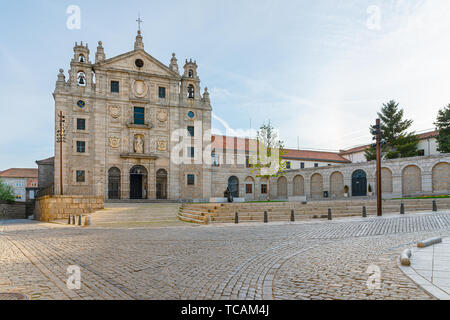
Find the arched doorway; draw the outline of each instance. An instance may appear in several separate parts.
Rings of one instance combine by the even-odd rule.
[[[353,173],[352,178],[352,196],[366,196],[367,194],[367,178],[366,173],[362,170],[357,170]]]
[[[157,199],[166,199],[168,198],[167,193],[167,171],[163,169],[159,169],[156,174],[156,195]]]
[[[337,171],[333,173],[332,173],[330,177],[330,194],[332,198],[336,198],[343,197],[344,195],[344,178],[342,173]]]
[[[445,162],[441,162],[434,166],[432,170],[432,187],[433,193],[437,193],[448,194],[450,187],[450,181],[449,176],[450,168],[450,164]]]
[[[312,175],[310,179],[310,194],[312,198],[319,198],[323,197],[323,178],[321,174],[317,173],[316,173]]]
[[[305,195],[304,184],[304,180],[303,176],[299,175],[296,175],[293,181],[294,185],[294,190],[293,192],[294,196],[303,196]]]
[[[130,199],[147,199],[147,170],[142,166],[134,166],[130,171]]]
[[[121,178],[121,174],[119,169],[115,167],[113,167],[109,169],[108,174],[108,199],[120,199],[120,190]]]
[[[277,182],[277,197],[280,199],[287,199],[288,195],[287,184],[287,178],[283,176],[284,177],[280,177]]]
[[[234,198],[239,198],[239,180],[237,177],[233,176],[228,179],[228,187],[231,193]]]
[[[414,165],[409,165],[403,169],[402,174],[402,192],[404,196],[414,196],[420,194],[422,190],[422,177],[421,170],[418,166]]]

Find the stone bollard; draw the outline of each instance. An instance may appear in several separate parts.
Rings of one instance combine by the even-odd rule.
[[[266,211],[264,211],[264,223],[268,223],[268,212]]]
[[[328,210],[328,220],[332,220],[332,211],[330,207]]]
[[[239,215],[237,211],[236,210],[235,217],[235,224],[238,224],[239,222]]]
[[[295,212],[293,208],[291,211],[291,222],[295,222]]]
[[[78,226],[82,226],[82,215],[79,215],[78,218]]]
[[[420,241],[417,245],[418,248],[424,248],[432,245],[437,244],[442,242],[442,238],[436,237],[438,238],[433,238],[427,239],[423,241]]]
[[[367,213],[366,206],[363,206],[363,213],[362,215],[365,219],[367,217]]]
[[[438,211],[437,208],[437,204],[436,200],[433,200],[433,212],[437,212]]]
[[[402,253],[400,257],[401,264],[404,266],[410,266],[411,262],[410,263],[410,258],[412,254],[410,249],[405,249]]]
[[[87,226],[91,226],[92,224],[92,218],[91,216],[87,216],[85,220],[85,224],[83,225]]]
[[[76,224],[76,219],[75,215],[72,215],[72,220],[71,224],[74,225]]]
[[[71,222],[71,215],[68,215],[68,223],[70,226]]]
[[[400,208],[400,214],[403,215],[405,214],[405,207],[403,202],[402,201]]]

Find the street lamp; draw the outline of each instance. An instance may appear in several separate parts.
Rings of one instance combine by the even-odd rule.
[[[59,128],[56,132],[56,140],[58,144],[59,142],[60,148],[60,195],[63,195],[63,147],[63,143],[66,142],[66,138],[64,125],[65,121],[65,117],[62,112],[61,110],[58,115],[59,121]]]

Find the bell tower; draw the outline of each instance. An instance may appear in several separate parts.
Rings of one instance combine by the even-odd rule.
[[[196,61],[192,61],[192,59],[188,60],[190,61],[186,60],[184,67],[184,72],[182,76],[181,85],[181,96],[182,94],[181,100],[186,101],[192,103],[201,99],[200,92],[200,78],[198,77],[197,70],[198,67]]]
[[[85,88],[85,91],[90,91],[93,86],[93,71],[91,62],[89,58],[90,51],[87,43],[84,45],[82,41],[79,45],[76,41],[74,48],[74,56],[71,62],[71,68],[69,71],[69,83],[72,88],[76,88],[77,87],[81,88]]]

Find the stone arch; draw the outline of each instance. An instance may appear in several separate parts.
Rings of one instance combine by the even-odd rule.
[[[366,196],[367,194],[367,175],[365,171],[360,169],[353,171],[352,178],[352,196]]]
[[[156,198],[159,199],[167,199],[168,197],[168,191],[167,193],[168,185],[168,174],[166,170],[164,169],[159,169],[156,173]]]
[[[392,172],[389,168],[385,168],[385,167],[381,169],[381,176],[382,192],[385,193],[392,193],[393,191],[393,185]]]
[[[319,198],[323,196],[323,179],[322,175],[318,173],[314,173],[311,177],[310,182],[310,189],[311,197],[314,198]]]
[[[293,180],[294,185],[293,188],[293,195],[296,196],[304,196],[305,194],[304,184],[305,184],[303,176],[299,175],[296,175]]]
[[[108,199],[120,199],[121,175],[121,172],[119,168],[115,167],[111,167],[108,172]]]
[[[344,195],[344,177],[342,173],[338,171],[334,172],[330,175],[330,193],[331,197],[343,197]]]
[[[418,166],[414,165],[407,165],[402,171],[402,191],[403,195],[415,195],[421,193],[422,189],[422,179],[421,170]]]
[[[253,177],[249,176],[245,179],[245,194],[246,198],[254,198],[255,192],[255,181]]]
[[[148,172],[146,168],[140,165],[135,165],[137,166],[132,167],[130,171],[130,199],[148,199],[148,190],[147,186]]]
[[[239,179],[235,176],[231,176],[228,180],[228,187],[230,191],[234,198],[239,198]]]
[[[287,186],[287,178],[283,176],[281,177],[279,177],[277,181],[277,197],[281,199],[287,199],[288,195]]]
[[[450,168],[450,164],[446,162],[440,162],[435,165],[432,170],[432,187],[433,193],[443,193],[448,194],[449,192],[450,187],[449,174]]]

